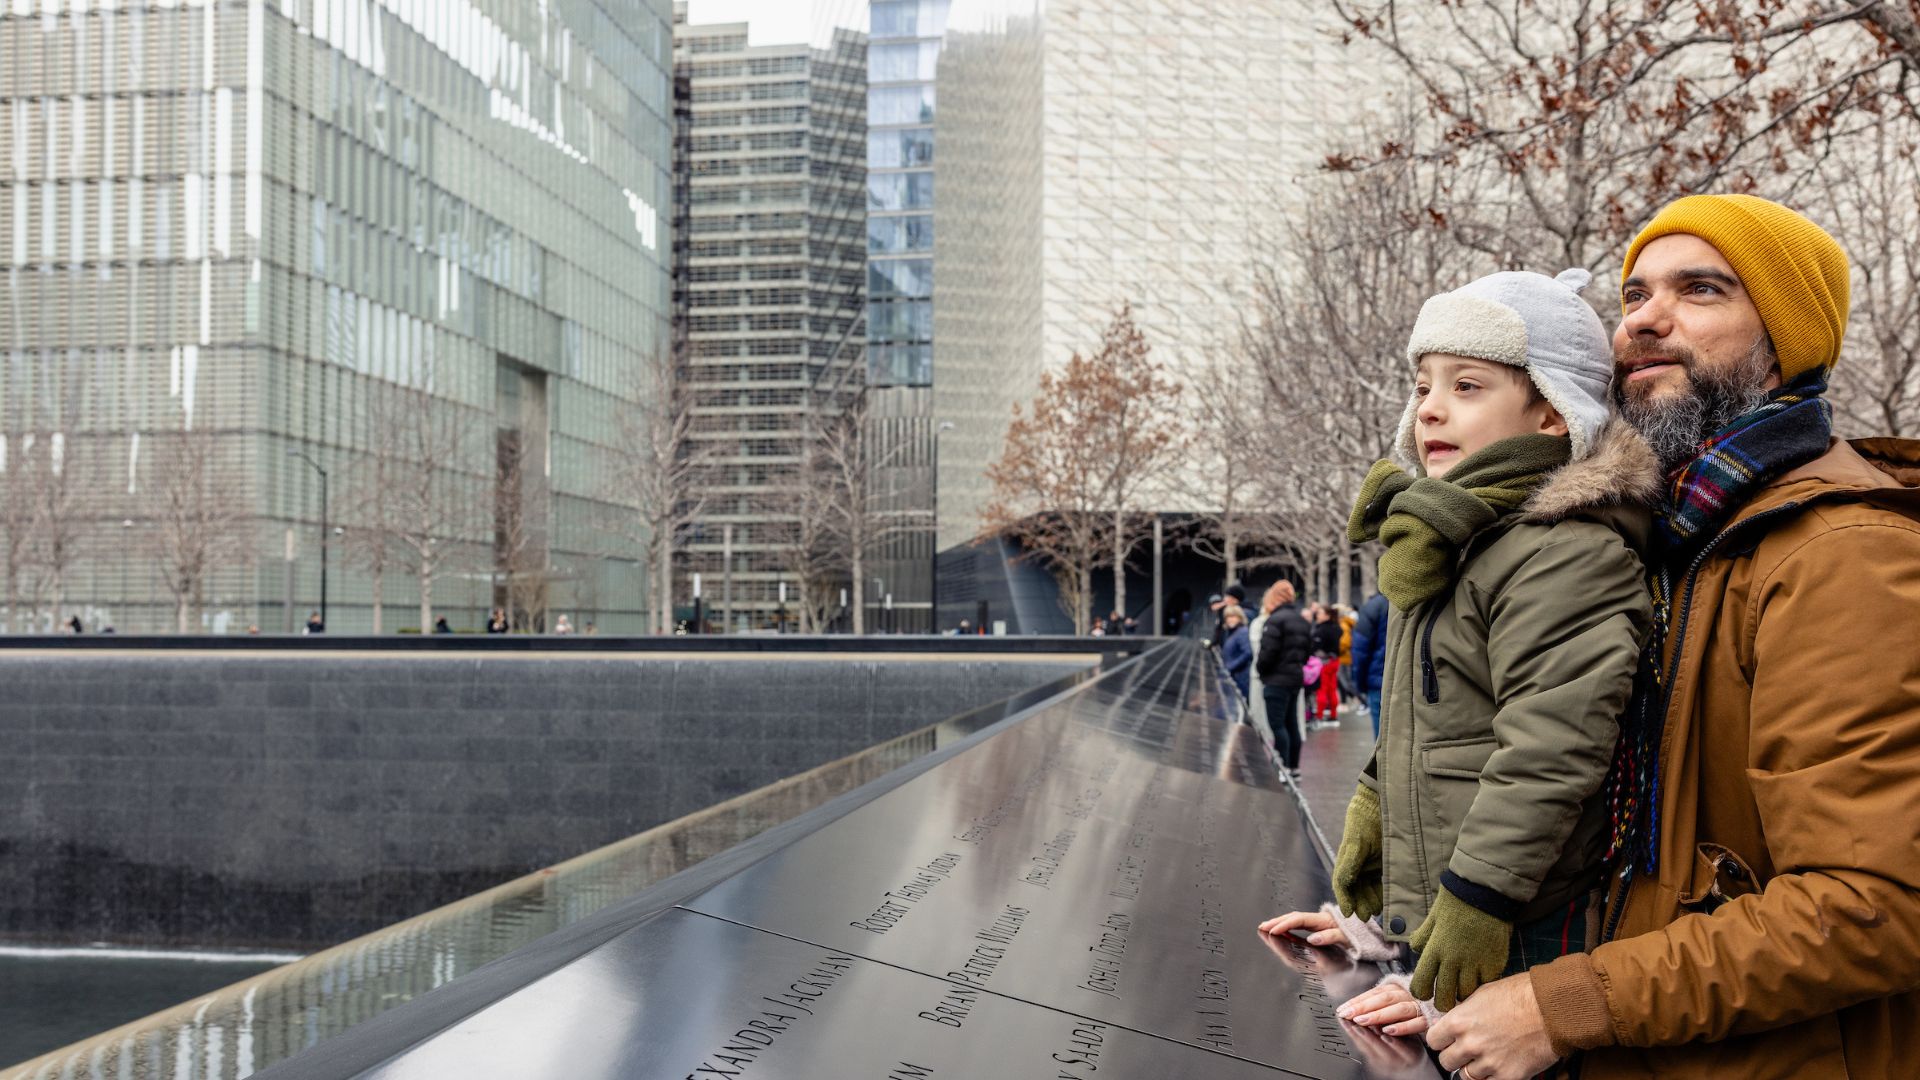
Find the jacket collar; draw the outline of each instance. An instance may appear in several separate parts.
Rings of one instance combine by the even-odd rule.
[[[1592,452],[1555,470],[1521,508],[1524,521],[1551,524],[1577,515],[1613,507],[1648,507],[1663,495],[1663,483],[1657,458],[1640,436],[1626,423],[1616,418],[1610,421],[1593,442]]]
[[[1763,488],[1731,518],[1728,529],[1748,519],[1786,505],[1830,498],[1846,498],[1873,503],[1920,518],[1920,441],[1890,438],[1876,438],[1849,442],[1833,438],[1825,454],[1778,477]]]

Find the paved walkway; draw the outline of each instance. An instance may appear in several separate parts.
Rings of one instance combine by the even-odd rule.
[[[1363,701],[1346,702],[1340,711],[1341,723],[1336,727],[1308,732],[1301,756],[1301,791],[1316,822],[1331,846],[1338,847],[1347,804],[1353,793],[1357,776],[1370,757],[1373,747],[1371,719]]]

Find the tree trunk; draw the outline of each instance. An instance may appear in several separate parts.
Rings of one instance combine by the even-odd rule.
[[[1076,576],[1078,595],[1074,613],[1074,624],[1076,636],[1086,636],[1089,630],[1091,594],[1091,563],[1083,563],[1077,569]]]
[[[433,624],[433,595],[434,567],[423,563],[420,575],[420,625],[423,633],[428,632]]]
[[[1116,509],[1114,513],[1113,528],[1113,547],[1112,554],[1113,564],[1114,594],[1112,610],[1124,616],[1126,612],[1126,585],[1125,581],[1126,541],[1123,511]]]
[[[176,632],[183,635],[189,633],[189,603],[187,590],[182,590],[182,592],[176,595]]]
[[[372,590],[372,633],[378,636],[382,631],[383,612],[382,591],[384,575],[384,566],[377,562],[373,567],[371,584]],[[430,629],[423,625],[421,633],[429,633]]]
[[[1222,520],[1222,533],[1225,583],[1232,586],[1237,580],[1238,546],[1238,529]]]
[[[865,599],[863,561],[856,552],[852,559],[851,605],[852,623],[852,632],[856,635],[865,634]]]
[[[658,560],[656,568],[657,578],[655,594],[655,603],[658,614],[658,634],[669,635],[673,632],[672,619],[672,554],[670,544],[663,540],[659,544]]]

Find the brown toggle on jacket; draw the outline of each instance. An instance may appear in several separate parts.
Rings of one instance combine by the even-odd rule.
[[[1591,954],[1564,957],[1529,972],[1556,1051],[1585,1049],[1582,1080],[1642,1077],[1759,1080],[1912,1076],[1920,1060],[1920,641],[1920,443],[1882,439],[1833,444],[1825,455],[1767,485],[1689,567],[1675,567],[1667,662],[1671,694],[1662,736],[1657,873],[1630,882],[1615,932]]]

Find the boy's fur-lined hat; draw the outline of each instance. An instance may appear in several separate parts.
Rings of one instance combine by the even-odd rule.
[[[1492,274],[1425,301],[1406,347],[1408,359],[1416,365],[1424,354],[1445,353],[1501,363],[1521,369],[1567,423],[1572,444],[1572,461],[1587,457],[1608,417],[1613,365],[1611,343],[1598,315],[1578,294],[1592,280],[1589,271],[1573,267],[1552,278],[1533,272],[1510,271]],[[1425,474],[1413,441],[1417,402],[1410,399],[1396,432],[1395,451],[1401,465],[1420,476]]]

